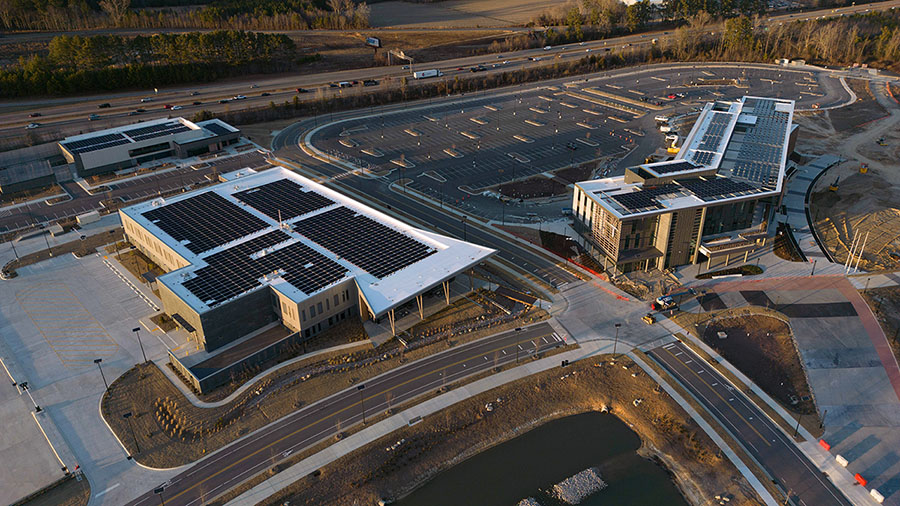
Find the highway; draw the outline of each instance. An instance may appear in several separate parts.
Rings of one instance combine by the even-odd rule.
[[[732,434],[739,440],[750,455],[765,468],[770,475],[776,477],[779,485],[785,492],[789,492],[793,503],[807,506],[852,505],[841,492],[823,475],[782,431],[740,391],[731,386],[728,381],[681,342],[673,342],[651,350],[647,353],[659,363],[689,391]]]
[[[341,93],[358,93],[369,88],[355,87],[343,91],[327,87],[328,83],[351,80],[392,78],[397,85],[400,77],[410,75],[413,69],[443,69],[446,80],[469,74],[468,67],[480,64],[499,67],[487,69],[488,73],[553,64],[562,59],[585,57],[587,49],[599,52],[608,48],[625,51],[650,43],[654,39],[665,40],[675,32],[658,31],[555,47],[546,51],[540,48],[495,54],[482,55],[416,64],[412,70],[406,70],[399,66],[362,68],[314,74],[302,73],[274,75],[270,77],[255,77],[253,81],[234,79],[210,83],[199,83],[167,87],[154,94],[152,88],[103,94],[87,97],[33,98],[0,102],[1,138],[21,135],[24,126],[35,121],[42,124],[41,129],[58,129],[66,136],[79,131],[106,127],[172,115],[171,111],[163,108],[164,104],[181,105],[184,109],[177,113],[189,116],[200,110],[222,111],[235,108],[238,103],[242,107],[263,106],[272,101],[279,103],[297,96],[302,100],[313,99],[317,93],[297,94],[294,89],[301,87],[313,90],[324,87],[324,96],[335,96]],[[763,19],[762,23],[772,26],[789,22],[891,9],[900,6],[900,0],[892,0],[878,3],[796,13],[781,14]],[[219,100],[245,94],[247,99],[222,105]],[[87,116],[93,113],[101,114],[101,120],[88,123]],[[127,114],[138,108],[147,109],[145,113],[132,117]],[[111,103],[110,109],[97,109],[100,103]],[[152,96],[153,102],[142,104],[139,99]],[[44,116],[30,119],[29,113],[39,112]],[[533,57],[541,58],[541,62],[528,60]],[[201,101],[201,105],[192,105],[194,101]],[[251,90],[250,83],[258,87]]]
[[[518,331],[509,331],[456,347],[395,369],[307,406],[241,439],[201,460],[160,486],[165,487],[160,498],[151,490],[130,502],[130,506],[155,506],[163,500],[167,506],[193,506],[212,499],[280,461],[336,434],[339,426],[343,431],[362,422],[364,416],[369,420],[388,409],[386,393],[391,393],[391,405],[396,406],[458,380],[500,365],[530,360],[536,349],[539,353],[564,345],[548,323],[539,323]]]

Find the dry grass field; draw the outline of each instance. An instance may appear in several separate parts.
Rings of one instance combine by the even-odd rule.
[[[441,2],[425,3],[416,3],[400,1],[383,2],[371,4],[370,24],[375,27],[421,28],[476,28],[522,26],[545,11],[564,8],[569,2],[546,0],[450,0]]]

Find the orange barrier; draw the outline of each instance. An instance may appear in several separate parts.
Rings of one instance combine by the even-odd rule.
[[[829,450],[831,449],[831,445],[826,442],[825,440],[821,439],[819,441],[819,445],[822,446],[825,450]]]
[[[859,484],[863,486],[867,486],[867,480],[862,477],[858,472],[854,477]]]

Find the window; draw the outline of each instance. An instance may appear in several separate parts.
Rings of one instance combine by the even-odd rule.
[[[338,295],[334,295],[333,300],[334,298],[334,304],[336,308],[339,304],[339,299]]]
[[[318,302],[317,307],[319,313],[324,313],[323,309],[323,305],[322,302]]]
[[[326,298],[325,301],[326,306],[326,310],[330,310],[330,300]]]
[[[306,315],[306,310],[302,310],[302,321],[305,322],[307,318]]]
[[[311,305],[310,308],[310,318],[314,318],[316,315],[316,309],[314,305]]]
[[[310,337],[311,332],[309,328],[306,328],[304,334],[306,338]]]
[[[329,326],[333,325],[333,318],[331,317],[329,317],[328,322]]]

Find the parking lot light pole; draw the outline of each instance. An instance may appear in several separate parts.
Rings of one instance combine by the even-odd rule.
[[[127,420],[136,448],[136,453],[140,453],[139,443],[138,442],[134,431],[132,421],[131,422],[132,415],[131,411],[123,414],[123,418]]]
[[[617,323],[614,325],[615,329],[615,333],[614,348],[613,353],[614,359],[616,358],[616,354],[618,337],[619,330],[621,326],[621,323]]]
[[[105,378],[105,376],[102,370],[101,364],[102,362],[102,358],[98,358],[93,361],[97,365],[104,383],[106,391],[108,391],[109,387],[109,386]]]
[[[27,394],[34,406],[35,413],[40,413],[43,409],[38,405],[37,405],[35,400],[30,392],[30,388],[28,382],[27,381],[23,382],[20,382],[18,386]]]
[[[363,391],[366,385],[362,384],[356,387],[360,395],[360,401],[362,412],[363,424],[365,425],[367,423],[366,421],[364,401]]]
[[[133,328],[132,330],[135,334],[139,343],[140,349],[141,349],[143,358],[145,363],[147,362],[147,358],[139,335],[140,329],[138,326],[137,328]]]
[[[467,230],[466,228],[467,216],[463,216],[461,222],[462,220],[463,230],[463,241],[467,241]]]
[[[162,496],[164,489],[164,487],[158,487],[153,490],[153,492],[159,496],[161,506],[165,506],[165,503]]]

